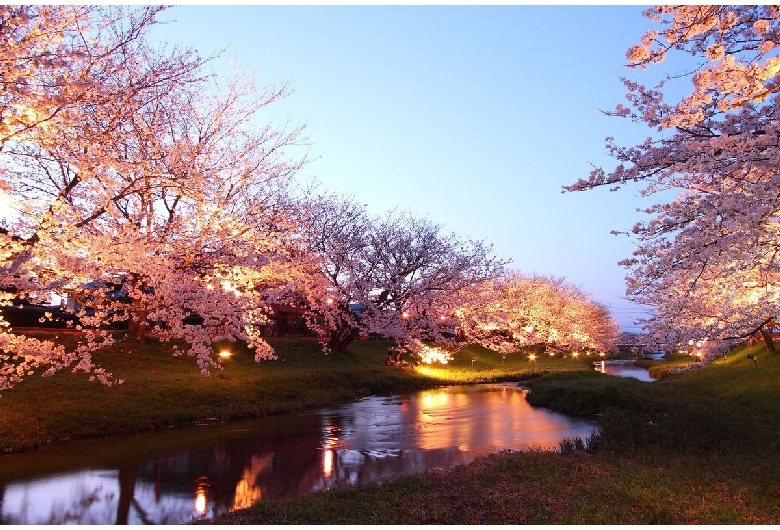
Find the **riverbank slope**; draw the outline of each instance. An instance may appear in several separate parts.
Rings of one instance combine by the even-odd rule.
[[[172,346],[150,338],[142,342],[122,342],[95,355],[95,361],[125,381],[119,386],[105,387],[81,374],[61,372],[51,377],[30,376],[13,388],[2,392],[0,399],[0,453],[25,451],[80,438],[109,437],[205,422],[222,421],[287,413],[352,401],[370,395],[388,395],[448,384],[513,381],[530,378],[551,371],[588,370],[588,363],[569,359],[543,357],[533,361],[523,354],[509,355],[504,361],[499,354],[471,346],[456,354],[453,362],[441,368],[384,366],[389,342],[378,340],[358,341],[345,351],[325,356],[315,339],[271,339],[279,360],[254,363],[252,352],[237,344],[215,344],[215,358],[221,350],[232,354],[222,361],[225,370],[203,378],[193,358],[172,356]],[[62,342],[74,341],[73,333],[41,331],[41,336]]]

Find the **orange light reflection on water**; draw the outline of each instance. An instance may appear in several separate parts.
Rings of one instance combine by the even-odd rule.
[[[205,489],[203,486],[199,486],[196,490],[196,494],[194,506],[195,511],[202,515],[206,512],[206,504],[207,506]]]
[[[261,475],[272,466],[274,452],[263,455],[252,455],[249,465],[244,468],[241,478],[236,485],[234,500],[233,509],[239,509],[248,507],[263,499],[264,495],[262,486],[258,482]]]
[[[334,462],[335,454],[334,450],[338,447],[339,441],[339,429],[337,425],[330,423],[323,428],[323,438],[321,444],[323,450],[322,465],[323,476],[326,478],[330,477],[333,473],[334,469]]]
[[[331,476],[333,472],[334,456],[333,450],[327,449],[323,451],[323,475],[327,478]]]

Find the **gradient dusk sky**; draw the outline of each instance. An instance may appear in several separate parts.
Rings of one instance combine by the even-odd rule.
[[[630,323],[639,310],[623,299],[625,270],[616,263],[631,254],[635,244],[626,237],[611,235],[611,230],[627,230],[646,217],[635,210],[652,202],[638,196],[639,188],[561,194],[561,187],[587,177],[592,166],[614,167],[603,138],[611,136],[630,146],[650,134],[645,126],[601,114],[626,100],[621,75],[654,84],[666,70],[635,72],[625,67],[625,53],[652,24],[641,15],[644,6],[407,5],[369,6],[281,5],[240,5],[223,7],[183,5],[164,12],[160,19],[171,22],[152,33],[158,42],[193,47],[203,55],[224,50],[211,67],[220,75],[235,67],[257,74],[261,84],[290,79],[293,92],[286,100],[269,108],[268,119],[306,123],[314,160],[301,175],[316,178],[327,188],[353,197],[378,215],[395,208],[426,217],[460,236],[489,241],[498,256],[512,260],[512,269],[565,278],[609,306],[625,331],[639,330]]]

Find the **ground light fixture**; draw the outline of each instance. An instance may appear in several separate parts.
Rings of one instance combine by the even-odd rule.
[[[218,355],[219,355],[219,357],[224,359],[228,358],[232,356],[232,352],[229,350],[221,350]]]

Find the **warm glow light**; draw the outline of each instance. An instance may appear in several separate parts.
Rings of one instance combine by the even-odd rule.
[[[205,490],[200,487],[196,490],[196,496],[194,508],[200,514],[204,514],[206,510],[206,497]]]
[[[447,364],[452,359],[452,355],[447,351],[437,348],[425,345],[423,345],[417,353],[418,357],[421,362],[429,365],[433,363]]]
[[[229,292],[233,292],[234,296],[238,297],[242,296],[242,294],[237,288],[233,282],[226,280],[225,280],[221,282],[221,285],[224,291]]]
[[[409,318],[409,313],[405,311],[401,314],[402,318],[407,319]]]
[[[228,358],[232,356],[232,352],[228,350],[223,350],[219,352],[219,357],[224,358]]]
[[[431,376],[436,372],[427,366],[420,366],[415,368],[417,372],[427,376]]]
[[[212,291],[210,290],[214,290],[214,288],[213,284],[209,283],[207,284],[206,285],[206,289]]]
[[[535,361],[536,359],[536,355],[534,354],[530,354],[529,356],[529,360],[531,361]]]
[[[600,352],[599,354],[602,358],[603,356],[604,358],[605,354],[604,352]]]
[[[328,298],[326,301],[326,304],[331,305],[335,302],[334,301],[332,298]]]
[[[440,318],[440,320],[444,321],[445,319],[446,321],[446,317],[443,315],[441,315]]]
[[[575,352],[577,351],[573,352],[572,353],[572,357],[576,357],[574,358],[578,357],[579,353],[580,352]]]
[[[325,477],[330,477],[333,471],[334,454],[333,450],[328,449],[323,452],[323,473]]]
[[[554,352],[550,352],[549,355],[550,357],[554,357],[555,355],[555,353]]]

